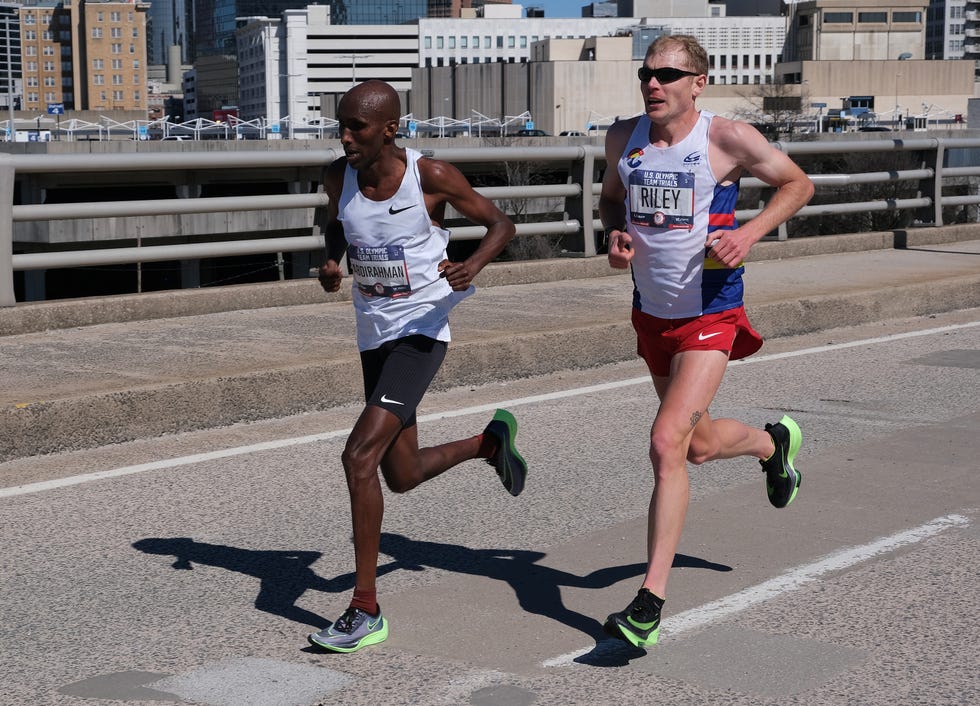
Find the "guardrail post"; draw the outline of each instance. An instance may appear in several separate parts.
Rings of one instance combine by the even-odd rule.
[[[565,198],[565,220],[574,219],[581,223],[583,239],[583,253],[587,258],[597,255],[597,248],[593,218],[594,203],[592,185],[595,180],[595,161],[592,151],[583,148],[580,153],[583,159],[573,162],[569,173],[570,183],[577,183],[580,187],[580,193],[575,197]]]
[[[0,154],[0,306],[9,307],[16,305],[13,280],[13,205],[15,181],[15,172],[11,156],[7,154]]]
[[[925,151],[922,166],[926,167],[930,156],[933,161],[933,178],[920,180],[919,191],[920,196],[929,196],[932,200],[931,214],[927,207],[920,210],[920,217],[924,222],[931,216],[934,227],[943,226],[942,198],[943,170],[945,155],[945,143],[940,139],[935,150]]]

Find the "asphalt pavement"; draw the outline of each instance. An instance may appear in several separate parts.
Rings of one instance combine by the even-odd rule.
[[[352,308],[345,295],[326,295],[310,280],[227,289],[21,305],[0,312],[0,462],[39,455],[330,408],[359,400],[362,394]],[[766,339],[909,316],[923,316],[980,306],[980,225],[759,243],[746,266],[746,303],[750,318]],[[601,256],[522,264],[494,263],[479,276],[477,294],[460,305],[452,314],[453,345],[433,390],[591,367],[636,358],[630,322],[631,283],[628,275],[610,270]]]

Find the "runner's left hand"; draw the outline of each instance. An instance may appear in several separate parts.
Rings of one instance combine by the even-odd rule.
[[[454,291],[464,291],[469,287],[475,274],[470,272],[465,263],[454,263],[446,259],[441,262],[438,267],[441,277],[445,278]]]

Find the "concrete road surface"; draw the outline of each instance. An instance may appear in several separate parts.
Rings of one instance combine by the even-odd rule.
[[[339,459],[356,407],[0,463],[0,703],[9,706],[112,704],[290,705],[425,704],[960,704],[980,704],[980,627],[976,615],[980,536],[980,309],[773,340],[754,358],[731,366],[712,412],[761,425],[789,412],[803,427],[802,486],[796,502],[782,511],[769,506],[758,464],[745,458],[692,468],[692,501],[669,589],[660,645],[642,652],[602,637],[603,617],[625,606],[640,585],[644,559],[645,513],[651,485],[646,436],[657,404],[642,365],[633,362],[432,393],[419,413],[423,444],[479,433],[497,405],[509,407],[520,420],[519,445],[532,468],[526,492],[512,499],[486,465],[472,461],[406,495],[387,494],[378,597],[392,628],[387,642],[350,655],[327,654],[306,644],[306,634],[324,626],[345,608],[353,585],[348,498]]]

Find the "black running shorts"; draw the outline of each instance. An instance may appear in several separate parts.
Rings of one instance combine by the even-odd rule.
[[[413,335],[386,342],[378,348],[360,352],[367,405],[380,407],[396,415],[405,427],[415,425],[417,407],[443,362],[448,347],[446,342],[438,341],[423,335]]]

